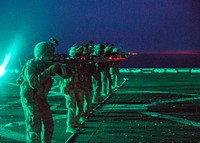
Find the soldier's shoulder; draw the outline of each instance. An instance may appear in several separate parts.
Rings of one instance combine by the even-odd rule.
[[[30,59],[26,62],[26,65],[33,65],[37,64],[37,60],[34,58]]]

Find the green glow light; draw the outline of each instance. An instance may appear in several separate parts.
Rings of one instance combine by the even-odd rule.
[[[5,57],[5,58],[1,66],[0,67],[0,77],[2,77],[5,73],[5,69],[10,59],[10,54],[7,54]]]

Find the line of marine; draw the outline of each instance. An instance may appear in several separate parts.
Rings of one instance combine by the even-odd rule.
[[[54,38],[50,38],[50,40],[37,43],[34,48],[34,58],[28,60],[23,66],[16,83],[20,86],[20,94],[21,104],[24,112],[26,127],[26,137],[27,143],[42,143],[40,142],[50,143],[53,135],[54,125],[52,114],[47,96],[53,85],[53,76],[58,75],[62,78],[59,82],[60,94],[64,96],[66,100],[67,115],[66,128],[66,132],[74,134],[78,132],[78,128],[84,125],[85,121],[89,120],[93,104],[98,104],[115,89],[119,86],[119,63],[127,58],[127,54],[121,51],[120,48],[108,43],[102,44],[99,43],[95,44],[92,40],[87,43],[76,44],[69,48],[68,53],[62,54],[55,54],[55,46],[59,46],[59,41]]]

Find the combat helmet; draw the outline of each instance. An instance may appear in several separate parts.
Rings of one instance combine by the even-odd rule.
[[[54,53],[54,51],[52,45],[48,42],[43,41],[38,43],[37,43],[34,49],[34,57],[39,60],[42,60],[46,57],[52,57]]]

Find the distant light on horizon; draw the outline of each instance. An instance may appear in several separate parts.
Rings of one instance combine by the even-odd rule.
[[[128,52],[128,55],[138,55],[138,53],[136,52]]]

